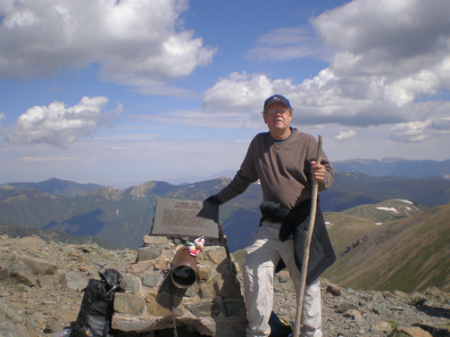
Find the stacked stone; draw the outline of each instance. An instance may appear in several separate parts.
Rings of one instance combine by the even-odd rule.
[[[197,277],[195,283],[184,289],[176,288],[171,281],[170,270],[171,263],[178,249],[186,248],[186,239],[174,238],[163,236],[153,236],[145,235],[144,240],[144,247],[138,249],[138,257],[136,263],[129,266],[121,284],[122,288],[127,290],[123,293],[116,293],[114,304],[114,314],[111,328],[127,332],[143,332],[173,328],[174,319],[177,326],[190,328],[205,336],[244,336],[246,323],[245,307],[237,277],[238,267],[223,241],[207,239],[206,244],[196,258],[197,262]]]

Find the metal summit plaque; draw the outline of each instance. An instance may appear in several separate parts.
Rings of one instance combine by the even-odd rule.
[[[152,228],[151,235],[180,236],[198,237],[203,236],[206,238],[218,238],[219,234],[218,227],[218,214],[219,206],[213,203],[200,201],[190,200],[175,199],[157,198],[155,210],[155,214]]]

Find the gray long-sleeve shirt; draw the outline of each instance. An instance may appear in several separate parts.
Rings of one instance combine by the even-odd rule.
[[[218,195],[219,201],[226,202],[244,192],[251,183],[255,182],[259,179],[261,184],[264,201],[273,201],[279,203],[284,207],[291,209],[302,201],[311,197],[312,184],[311,173],[311,161],[316,159],[318,142],[312,135],[306,134],[293,129],[292,134],[284,142],[277,144],[268,132],[258,134],[252,141],[240,169],[228,186],[223,189]],[[325,180],[319,184],[319,191],[328,189],[334,181],[334,171],[323,150],[321,156],[321,164],[326,166]]]

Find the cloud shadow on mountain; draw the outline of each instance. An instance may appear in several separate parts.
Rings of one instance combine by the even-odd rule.
[[[76,236],[94,236],[100,232],[106,224],[106,222],[99,220],[100,216],[104,214],[105,212],[99,208],[88,213],[80,215],[77,215],[61,223],[55,222],[57,221],[52,221],[43,227],[43,229],[49,229],[60,230],[68,234]]]

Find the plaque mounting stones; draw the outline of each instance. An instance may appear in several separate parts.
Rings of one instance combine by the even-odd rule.
[[[155,210],[155,215],[152,228],[151,235],[176,236],[198,237],[203,236],[206,238],[219,238],[218,221],[218,214],[219,206],[213,203],[200,201],[191,200],[175,199],[157,198]]]

